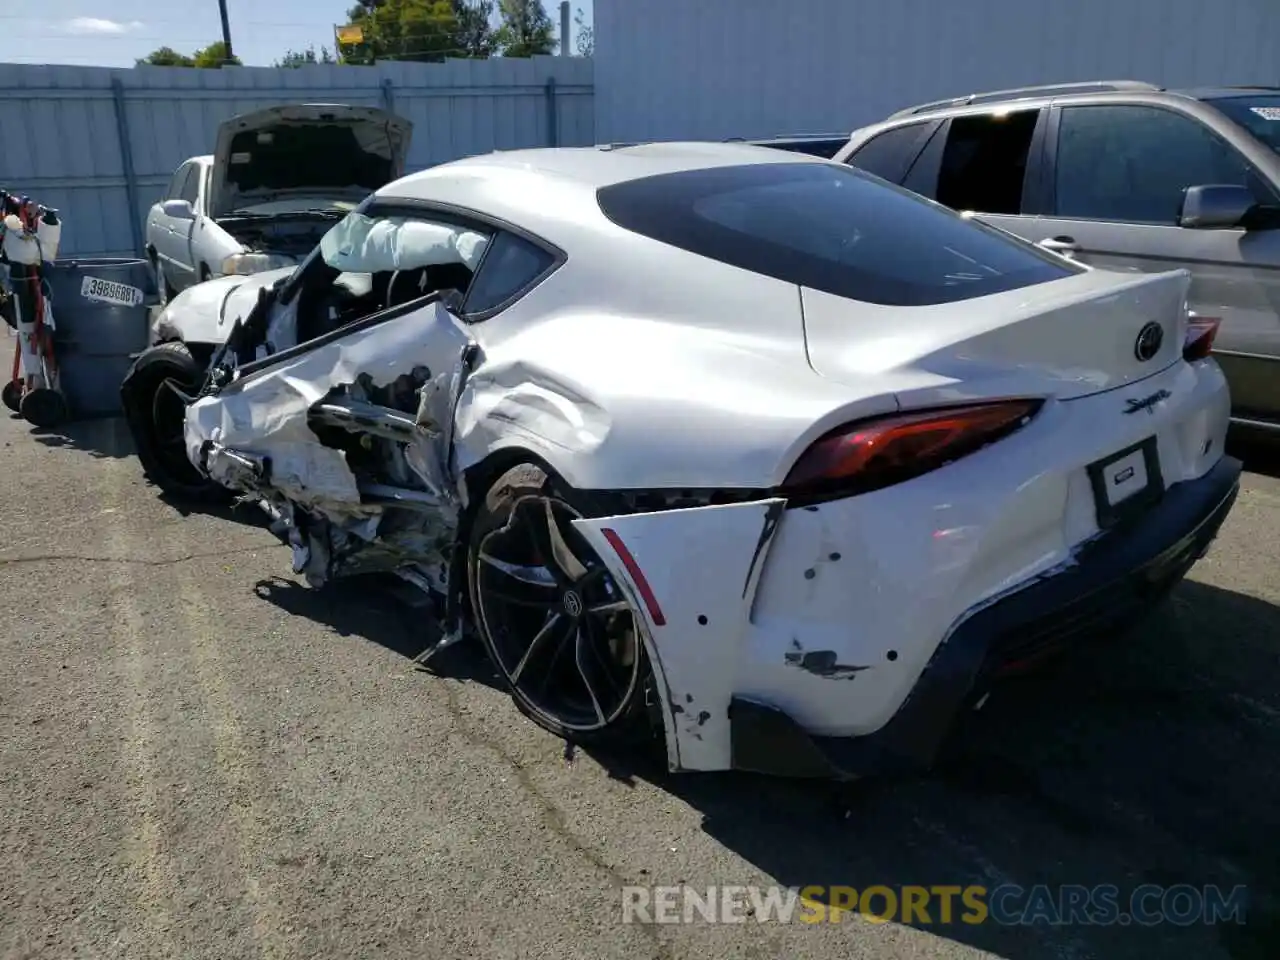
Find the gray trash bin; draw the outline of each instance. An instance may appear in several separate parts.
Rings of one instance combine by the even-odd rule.
[[[120,385],[132,363],[132,357],[146,349],[150,341],[150,309],[158,300],[154,272],[146,260],[125,258],[64,259],[44,266],[43,275],[48,283],[55,324],[54,339],[56,357],[60,370],[60,385],[73,420],[122,415]]]

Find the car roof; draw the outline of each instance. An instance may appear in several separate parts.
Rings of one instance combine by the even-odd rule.
[[[1176,98],[1186,100],[1206,100],[1256,96],[1261,93],[1280,93],[1280,88],[1260,86],[1256,87],[1212,87],[1188,89],[1170,89],[1141,81],[1118,80],[1114,81],[1092,81],[1036,86],[981,92],[925,103],[899,110],[888,117],[884,122],[918,118],[945,116],[991,108],[1013,103],[1028,106],[1057,102],[1097,102]]]
[[[408,198],[431,188],[436,180],[470,179],[479,174],[492,178],[540,176],[592,190],[625,181],[664,174],[726,166],[761,163],[816,162],[814,158],[738,142],[724,143],[692,141],[643,143],[631,145],[602,145],[591,147],[540,148],[493,152],[452,161],[406,176],[378,192]]]
[[[1260,86],[1240,86],[1236,87],[1209,87],[1188,89],[1176,91],[1182,95],[1196,99],[1205,100],[1214,100],[1248,98],[1255,98],[1260,95],[1280,96],[1280,87]]]
[[[395,180],[374,193],[380,202],[422,202],[515,225],[569,252],[597,247],[603,237],[620,228],[605,216],[595,192],[604,186],[663,175],[744,165],[799,164],[832,164],[827,159],[743,143],[666,142],[642,143],[633,146],[549,147],[495,152],[448,162]]]
[[[601,232],[612,228],[597,200],[597,190],[614,184],[667,174],[734,166],[800,163],[821,164],[831,162],[817,157],[746,144],[702,142],[667,142],[620,146],[529,149],[497,152],[451,161],[401,178],[376,191],[378,200],[427,202],[463,211],[470,211],[524,228],[567,250],[577,244],[598,242]]]

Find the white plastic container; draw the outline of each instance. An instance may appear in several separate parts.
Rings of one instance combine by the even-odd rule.
[[[40,246],[35,235],[26,232],[20,219],[15,214],[9,214],[3,221],[4,229],[3,252],[7,259],[12,263],[27,265],[35,265],[41,262]]]
[[[57,260],[62,224],[55,211],[49,210],[43,214],[37,226],[36,238],[39,242],[41,259],[46,262],[51,262]]]

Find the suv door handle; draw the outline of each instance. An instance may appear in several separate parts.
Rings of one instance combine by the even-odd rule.
[[[1080,247],[1072,237],[1066,236],[1058,236],[1040,241],[1038,245],[1045,249],[1058,254],[1069,257],[1080,252]]]

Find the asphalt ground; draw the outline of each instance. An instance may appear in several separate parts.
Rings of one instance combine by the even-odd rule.
[[[49,433],[0,417],[0,533],[0,958],[627,958],[1125,958],[1273,960],[1280,955],[1280,485],[1273,455],[1251,449],[1243,492],[1214,549],[1144,628],[1093,656],[1073,658],[994,696],[963,732],[952,760],[930,779],[843,787],[736,775],[670,775],[644,758],[575,753],[519,716],[477,650],[455,649],[430,673],[412,665],[432,626],[422,613],[374,583],[310,590],[289,573],[289,555],[249,512],[183,514],[144,482],[120,421],[96,421]],[[995,923],[882,923],[846,914],[840,923],[624,923],[622,887],[640,885],[890,886],[1115,885],[1123,892],[1139,884],[1248,887],[1247,913],[1221,923],[1018,925]]]

